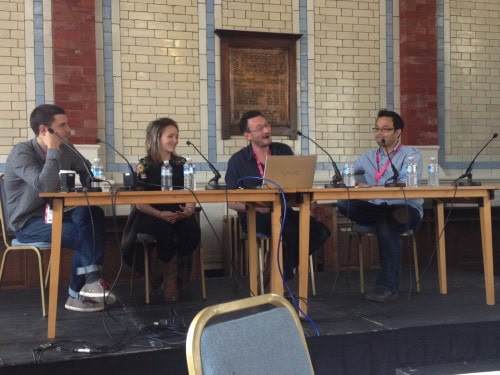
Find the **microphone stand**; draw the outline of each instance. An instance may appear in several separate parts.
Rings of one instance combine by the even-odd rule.
[[[494,133],[490,139],[487,142],[479,151],[472,160],[463,174],[453,181],[453,185],[458,186],[481,186],[481,181],[474,181],[472,178],[472,171],[474,163],[477,158],[482,152],[494,139],[498,137],[498,133]]]
[[[48,132],[58,138],[66,148],[70,150],[73,154],[77,156],[82,163],[86,172],[88,173],[88,177],[86,183],[91,186],[85,186],[82,183],[82,190],[88,192],[100,192],[103,190],[99,187],[92,187],[91,184],[93,182],[101,182],[102,180],[95,178],[88,165],[86,160],[81,153],[76,150],[73,145],[68,142],[51,128],[47,128]]]
[[[398,181],[399,179],[399,172],[393,163],[389,153],[386,147],[386,144],[385,139],[382,138],[382,146],[387,156],[391,166],[391,168],[393,172],[393,176],[387,180],[384,184],[385,187],[405,187],[406,183]]]
[[[138,185],[138,181],[134,170],[127,158],[112,145],[108,142],[99,138],[96,138],[96,142],[104,144],[108,146],[125,161],[128,167],[129,172],[123,172],[123,180],[124,188],[128,190],[135,190]]]
[[[192,142],[188,140],[185,144],[192,146],[196,151],[207,163],[211,171],[213,172],[214,176],[213,178],[209,180],[206,186],[206,190],[219,190],[226,189],[226,185],[224,184],[219,184],[219,179],[221,178],[221,174],[220,173],[215,167],[201,152]]]
[[[343,181],[343,179],[340,170],[339,170],[337,165],[330,154],[318,143],[316,141],[299,131],[295,132],[300,136],[301,136],[312,142],[314,144],[328,156],[333,167],[334,172],[334,176],[332,176],[332,179],[330,183],[326,184],[325,185],[326,188],[345,188],[346,186]]]

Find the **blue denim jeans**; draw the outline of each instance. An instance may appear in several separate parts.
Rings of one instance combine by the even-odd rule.
[[[75,251],[72,262],[72,271],[69,288],[69,295],[77,299],[80,290],[85,283],[86,275],[90,273],[100,271],[102,268],[104,251],[104,213],[102,209],[98,207],[77,207],[64,213],[63,221],[62,240],[62,247],[70,248]],[[52,224],[45,224],[43,218],[39,217],[33,217],[22,228],[15,233],[17,239],[22,242],[51,242],[52,228]],[[92,211],[92,219],[90,214]]]
[[[367,201],[353,200],[348,201],[339,201],[337,207],[342,214],[361,225],[372,226],[375,231],[379,247],[379,255],[381,268],[377,277],[376,286],[385,288],[396,293],[399,289],[401,248],[400,234],[410,230],[414,230],[421,220],[418,210],[408,205],[389,205],[385,204],[377,205]],[[393,215],[394,209],[408,209],[408,223],[402,224],[394,219]]]

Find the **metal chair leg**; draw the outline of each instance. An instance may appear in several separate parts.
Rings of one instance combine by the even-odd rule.
[[[420,279],[419,271],[418,256],[417,247],[416,243],[416,239],[414,234],[411,235],[412,247],[414,261],[415,273],[416,289],[419,294],[421,290]]]
[[[39,276],[40,290],[41,296],[42,310],[42,314],[45,318],[46,314],[46,310],[45,293],[45,287],[44,282],[43,271],[42,258],[39,250],[37,250],[33,249],[37,257],[38,268],[39,270]]]
[[[150,304],[150,277],[149,273],[150,269],[149,264],[149,252],[146,244],[144,243],[143,242],[144,256],[144,267],[145,297],[145,304]]]
[[[358,242],[358,253],[359,263],[360,283],[360,290],[361,294],[365,294],[365,286],[364,265],[363,251],[362,240],[362,236],[357,236]]]
[[[316,296],[317,293],[316,288],[316,281],[314,263],[314,259],[312,253],[309,257],[310,275],[311,279],[311,283],[312,295],[315,296]]]
[[[48,286],[48,284],[50,273],[51,257],[49,257],[49,259],[46,272],[45,274],[45,278],[44,285],[46,289]]]
[[[199,254],[200,274],[202,292],[202,296],[203,300],[207,300],[206,283],[205,274],[204,259],[204,255],[203,248],[200,244],[199,249]]]
[[[265,257],[264,250],[264,242],[265,241],[261,240],[259,241],[258,250],[259,271],[259,278],[260,290],[261,294],[265,294],[264,287],[264,255]]]

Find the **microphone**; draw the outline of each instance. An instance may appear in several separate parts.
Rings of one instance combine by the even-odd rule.
[[[96,142],[104,144],[108,146],[118,155],[125,161],[128,167],[129,171],[123,173],[123,183],[125,188],[129,190],[134,190],[138,187],[138,183],[135,172],[131,164],[127,158],[111,144],[108,142],[99,138],[96,138]]]
[[[332,176],[332,180],[329,184],[325,184],[325,187],[341,188],[345,188],[346,187],[343,181],[342,175],[337,165],[330,154],[317,142],[311,138],[299,131],[296,131],[296,134],[305,138],[310,141],[314,144],[328,156],[333,167],[334,172],[334,176]]]
[[[472,171],[474,163],[477,158],[482,152],[494,139],[498,137],[498,133],[494,133],[492,136],[474,157],[463,174],[456,179],[454,180],[453,185],[464,186],[480,186],[482,182],[478,181],[473,181],[472,178]],[[463,181],[459,181],[465,178],[467,180]]]
[[[88,175],[86,183],[87,184],[91,186],[84,186],[83,182],[82,184],[84,191],[91,192],[99,192],[103,190],[98,187],[91,187],[92,182],[100,182],[101,180],[95,178],[89,167],[88,162],[82,154],[71,144],[53,130],[52,128],[48,127],[47,129],[49,133],[55,135],[62,143],[68,149],[82,162],[84,168]]]
[[[405,187],[406,183],[398,181],[399,179],[399,172],[393,163],[389,153],[386,146],[386,142],[384,138],[382,138],[381,143],[390,163],[392,171],[393,171],[393,176],[384,183],[385,188],[386,187]]]
[[[226,185],[224,184],[219,184],[218,180],[222,177],[220,173],[215,167],[201,152],[192,142],[188,140],[186,144],[193,147],[196,151],[207,163],[210,169],[213,173],[214,177],[208,181],[206,188],[208,190],[213,190],[226,189]]]

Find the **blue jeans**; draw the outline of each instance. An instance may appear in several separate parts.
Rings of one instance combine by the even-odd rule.
[[[379,254],[381,269],[378,274],[376,283],[377,287],[382,287],[396,293],[399,289],[401,247],[400,238],[400,234],[410,230],[414,230],[421,220],[418,210],[408,205],[389,205],[385,204],[377,205],[367,201],[353,200],[348,201],[339,201],[337,207],[342,214],[352,220],[361,225],[372,226],[375,231],[379,247]],[[408,219],[407,223],[402,224],[394,219],[393,214],[395,209],[408,209]]]
[[[102,209],[98,207],[77,207],[64,213],[63,219],[62,242],[63,247],[71,248],[75,251],[72,262],[72,271],[69,288],[69,295],[77,299],[80,290],[85,283],[87,274],[100,271],[102,269],[104,250],[104,213]],[[17,239],[22,242],[51,242],[52,228],[52,224],[45,224],[43,218],[39,217],[33,217],[23,227],[15,233]],[[92,212],[92,220],[91,219],[90,212]],[[92,222],[94,229],[92,229]]]

